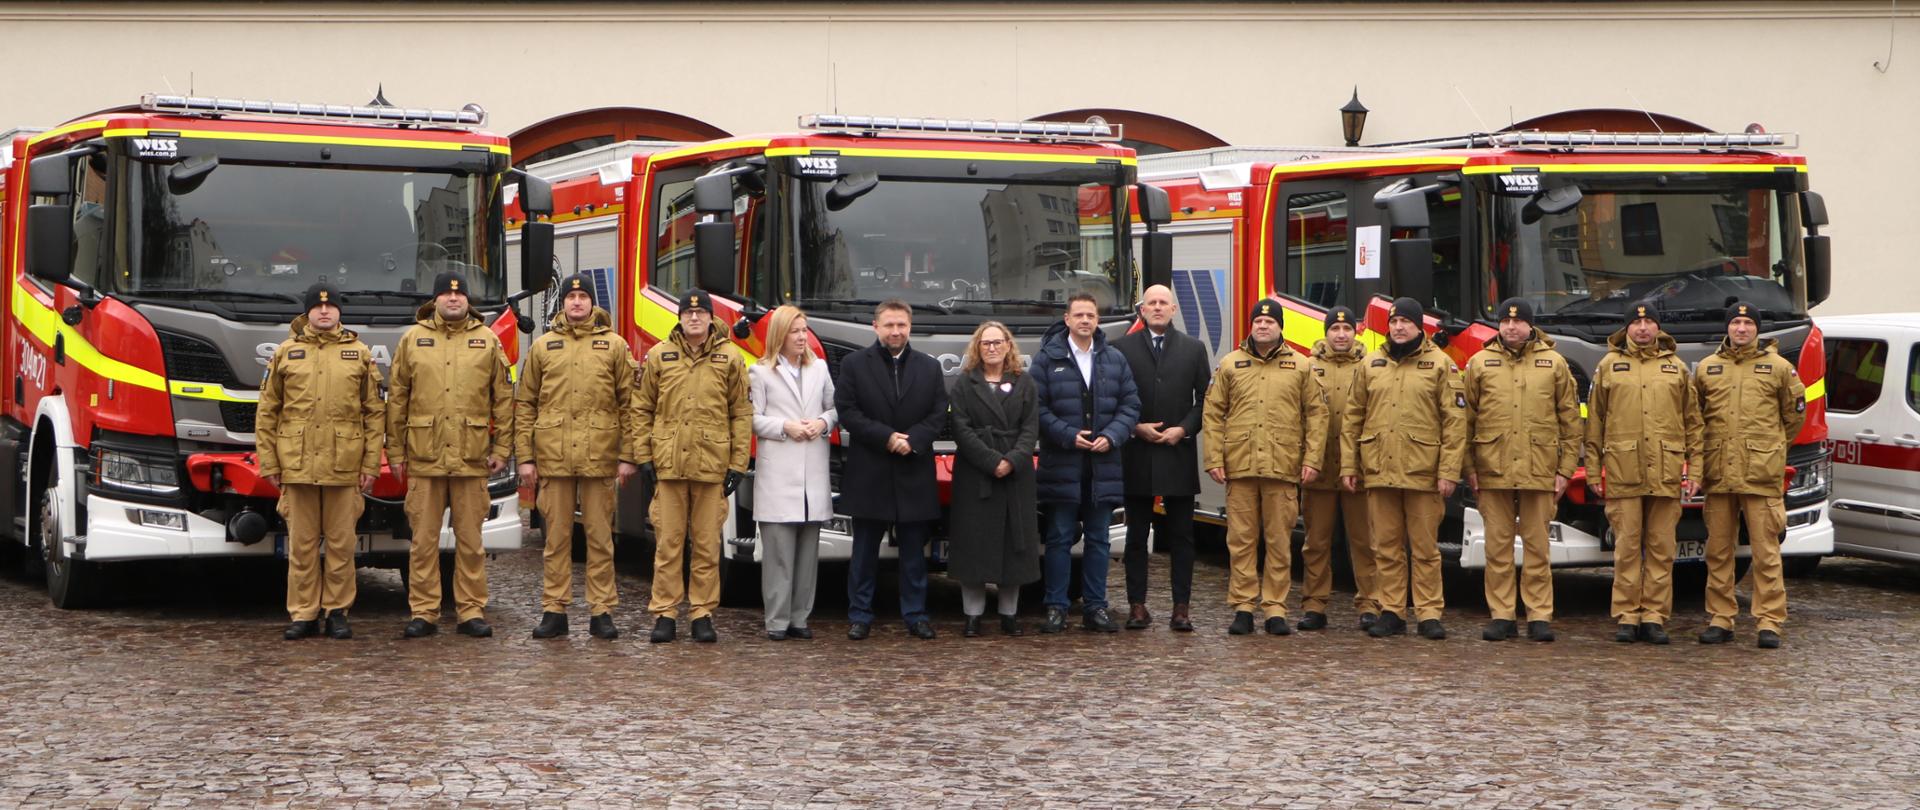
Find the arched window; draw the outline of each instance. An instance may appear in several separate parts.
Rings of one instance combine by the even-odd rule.
[[[608,107],[578,111],[550,118],[522,129],[511,136],[514,165],[521,166],[563,156],[610,143],[633,140],[684,141],[705,141],[729,136],[728,132],[696,119],[665,111],[628,107]]]

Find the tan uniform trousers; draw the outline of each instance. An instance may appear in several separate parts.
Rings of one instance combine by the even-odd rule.
[[[540,476],[536,502],[547,528],[543,557],[543,577],[542,608],[544,612],[565,613],[572,599],[572,541],[576,504],[585,530],[587,554],[585,586],[589,615],[609,614],[617,604],[612,526],[615,503],[615,478]]]
[[[1677,498],[1644,496],[1627,498],[1609,498],[1605,504],[1605,513],[1614,532],[1615,569],[1612,592],[1611,613],[1619,624],[1655,623],[1664,624],[1672,610],[1672,572],[1676,550],[1676,528],[1681,512],[1681,501]]]
[[[355,557],[357,550],[356,523],[364,510],[365,502],[359,489],[353,486],[324,486],[304,484],[285,484],[277,507],[287,524],[287,609],[293,621],[313,621],[324,613],[351,608],[357,596]],[[324,574],[322,568],[321,546],[325,541]]]
[[[1355,587],[1354,607],[1356,612],[1378,614],[1380,606],[1375,597],[1375,561],[1364,492],[1307,489],[1303,492],[1306,536],[1302,551],[1304,568],[1302,611],[1324,613],[1332,590],[1331,550],[1335,526],[1343,517]]]
[[[695,620],[709,616],[718,605],[720,594],[718,567],[722,541],[720,535],[725,519],[728,502],[721,482],[708,483],[685,480],[662,480],[657,483],[650,508],[650,519],[655,530],[656,548],[649,612],[658,617],[674,617],[683,598],[690,604],[689,617]],[[682,579],[683,564],[686,571],[686,581]]]
[[[1711,494],[1706,497],[1705,517],[1709,533],[1705,551],[1708,570],[1706,605],[1712,625],[1732,630],[1738,610],[1735,589],[1735,555],[1740,525],[1743,518],[1749,536],[1753,594],[1750,610],[1757,622],[1757,629],[1779,632],[1787,617],[1787,605],[1779,538],[1785,526],[1784,500],[1779,496]]]
[[[1257,604],[1269,618],[1287,616],[1286,599],[1291,586],[1290,551],[1291,533],[1299,511],[1299,486],[1295,483],[1269,478],[1228,479],[1226,500],[1227,542],[1230,559],[1228,602],[1235,611],[1252,612]],[[1257,569],[1261,536],[1265,535],[1266,559],[1264,580]]]
[[[439,619],[442,598],[439,548],[443,521],[450,511],[455,544],[454,598],[459,622],[483,618],[488,596],[481,528],[490,506],[484,477],[408,476],[405,506],[413,534],[410,547],[409,600],[413,618],[434,622]]]
[[[1521,594],[1530,621],[1551,621],[1553,612],[1553,580],[1551,566],[1549,526],[1555,511],[1555,497],[1551,491],[1482,489],[1476,502],[1486,530],[1484,590],[1492,619],[1511,621],[1517,620],[1514,562],[1514,541],[1516,530],[1523,543]]]
[[[1408,591],[1411,584],[1414,621],[1440,620],[1444,607],[1441,560],[1437,544],[1437,533],[1445,511],[1444,501],[1437,491],[1390,488],[1367,489],[1369,521],[1375,543],[1375,597],[1383,613],[1392,613],[1403,619],[1408,616]]]

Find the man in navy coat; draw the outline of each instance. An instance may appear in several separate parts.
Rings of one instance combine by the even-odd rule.
[[[1099,307],[1093,295],[1080,293],[1070,297],[1064,322],[1049,330],[1031,367],[1039,391],[1041,443],[1036,495],[1044,515],[1045,550],[1043,559],[1046,617],[1041,632],[1056,633],[1065,630],[1071,568],[1071,546],[1084,539],[1082,559],[1083,630],[1117,632],[1118,626],[1109,615],[1106,589],[1110,559],[1109,530],[1111,512],[1124,501],[1120,447],[1132,433],[1139,416],[1139,397],[1128,363],[1099,330]]]
[[[935,636],[926,608],[927,570],[924,550],[931,524],[941,517],[933,445],[947,418],[948,396],[939,362],[910,347],[911,307],[898,299],[878,304],[873,323],[877,343],[842,360],[835,396],[845,451],[838,510],[852,517],[853,545],[848,573],[849,639],[861,640],[870,635],[880,544],[890,528],[899,549],[900,610],[910,634],[926,640]]]

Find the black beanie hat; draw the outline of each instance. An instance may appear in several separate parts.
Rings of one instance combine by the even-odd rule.
[[[1495,314],[1495,320],[1500,321],[1511,318],[1520,320],[1531,326],[1534,320],[1534,312],[1531,303],[1525,299],[1518,297],[1512,297],[1502,302]]]
[[[563,298],[574,291],[581,291],[587,293],[590,297],[594,297],[594,286],[592,280],[583,273],[577,273],[562,280],[559,284],[555,294]]]
[[[1324,322],[1324,326],[1329,328],[1338,323],[1343,323],[1358,329],[1358,324],[1352,311],[1344,306],[1335,306],[1327,312]]]
[[[1280,305],[1270,298],[1265,298],[1256,303],[1251,309],[1248,316],[1249,324],[1257,317],[1268,317],[1277,321],[1282,321],[1282,309]]]
[[[712,313],[713,309],[711,295],[700,289],[689,290],[680,300],[678,308],[682,311],[692,308],[700,308]]]
[[[1629,324],[1636,320],[1643,319],[1653,320],[1658,325],[1660,321],[1660,308],[1648,300],[1635,303],[1629,309],[1627,315]]]
[[[313,285],[305,292],[303,300],[306,310],[310,311],[321,304],[328,304],[333,306],[337,309],[341,309],[341,297],[339,291],[332,285],[324,282]]]
[[[1423,324],[1424,310],[1421,304],[1416,300],[1409,297],[1399,297],[1392,302],[1390,317],[1404,317],[1418,324]]]
[[[1730,326],[1733,320],[1737,318],[1747,318],[1753,320],[1757,326],[1759,322],[1759,309],[1743,301],[1736,301],[1728,304],[1726,311],[1726,325]]]
[[[456,292],[471,298],[470,289],[465,278],[460,273],[453,271],[445,271],[435,276],[432,293],[435,297],[450,292]]]

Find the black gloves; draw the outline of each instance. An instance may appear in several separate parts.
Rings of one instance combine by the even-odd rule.
[[[744,475],[740,472],[729,470],[726,474],[723,486],[723,492],[727,495],[732,495],[744,479]]]

